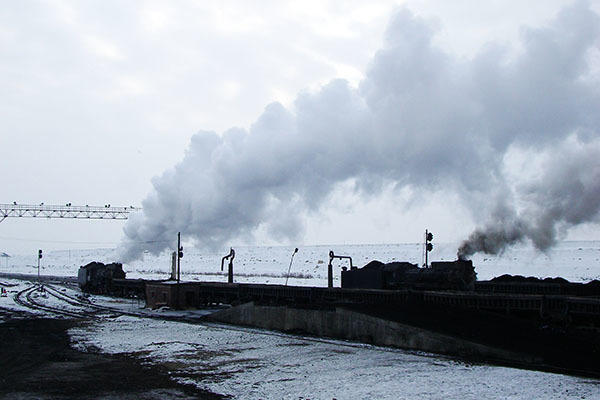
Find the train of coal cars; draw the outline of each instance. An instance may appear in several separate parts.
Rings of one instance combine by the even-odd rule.
[[[430,267],[419,267],[415,264],[396,262],[385,264],[375,260],[360,268],[343,269],[341,273],[341,289],[415,290],[420,291],[449,291],[491,293],[556,295],[594,297],[600,297],[600,282],[593,281],[586,284],[569,282],[561,278],[544,280],[517,276],[512,277],[506,275],[487,281],[476,281],[476,275],[471,260],[459,260],[450,262],[432,262]],[[121,263],[106,264],[93,262],[79,268],[78,283],[83,292],[98,294],[105,294],[124,297],[146,297],[146,283],[160,283],[165,281],[137,279],[127,279]],[[302,290],[307,288],[288,286],[285,291]],[[265,291],[271,287],[275,289],[278,285],[258,285]]]
[[[454,262],[433,262],[430,268],[420,268],[415,264],[397,262],[385,264],[378,261],[373,261],[361,268],[343,269],[341,275],[342,280],[341,287],[352,289],[408,289],[445,290],[472,290],[476,276],[471,261],[458,260]],[[100,294],[124,295],[131,294],[143,295],[145,280],[134,280],[126,279],[126,275],[120,263],[105,264],[97,262],[93,262],[79,268],[78,282],[81,289],[86,292]]]

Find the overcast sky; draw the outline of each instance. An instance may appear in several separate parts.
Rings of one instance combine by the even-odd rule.
[[[548,24],[569,1],[363,1],[294,1],[290,2],[206,1],[101,1],[1,1],[0,18],[0,203],[28,203],[139,206],[153,188],[151,180],[184,159],[191,137],[200,130],[222,132],[233,127],[249,128],[272,101],[291,108],[299,93],[314,93],[336,77],[347,80],[350,87],[359,87],[383,43],[389,20],[403,5],[434,28],[433,44],[459,59],[469,59],[494,42],[517,54],[524,26],[536,27]],[[413,202],[400,201],[398,191],[384,190],[375,197],[362,197],[340,184],[317,212],[303,215],[305,230],[299,242],[306,244],[418,242],[425,227],[435,232],[438,240],[458,243],[477,226],[473,212],[440,182],[439,190]],[[0,251],[23,253],[40,249],[115,247],[122,237],[123,221],[40,220],[9,218],[0,224]],[[597,223],[571,229],[568,238],[600,239]],[[260,231],[254,239],[257,244],[273,243],[272,236]],[[599,13],[600,4],[595,0],[590,7]],[[591,63],[598,67],[598,55]]]

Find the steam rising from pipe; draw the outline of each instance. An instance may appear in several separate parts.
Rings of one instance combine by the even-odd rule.
[[[598,221],[600,190],[600,138],[599,19],[584,1],[563,9],[547,27],[522,29],[522,49],[517,53],[491,43],[470,59],[457,58],[431,43],[436,31],[427,23],[403,8],[390,19],[383,46],[374,57],[361,84],[355,89],[344,80],[334,80],[315,92],[299,94],[291,110],[278,103],[270,104],[249,130],[233,128],[220,135],[202,130],[193,136],[183,161],[153,180],[154,189],[143,202],[143,214],[131,217],[124,229],[123,259],[138,258],[145,249],[156,254],[165,249],[178,230],[201,246],[216,247],[233,238],[249,236],[259,227],[276,239],[297,239],[303,232],[302,217],[307,211],[318,210],[336,185],[351,181],[360,192],[376,196],[387,183],[425,193],[440,187],[458,194],[477,220],[488,221],[465,241],[458,252],[462,258],[480,251],[496,254],[515,242],[530,240],[540,249],[547,249],[572,225]]]

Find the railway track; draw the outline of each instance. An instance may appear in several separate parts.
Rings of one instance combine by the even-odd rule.
[[[92,303],[90,300],[83,298],[71,296],[61,292],[56,288],[52,286],[46,286],[49,294],[72,305],[89,308],[98,311],[109,313],[108,317],[114,317],[123,315],[140,318],[145,318],[177,321],[182,322],[199,322],[192,318],[188,318],[181,316],[175,316],[155,315],[146,313],[127,311]]]
[[[139,313],[128,312],[105,306],[98,305],[93,303],[88,299],[81,297],[76,297],[68,295],[60,291],[56,288],[52,286],[47,285],[46,288],[50,295],[71,305],[90,309],[96,311],[100,311],[109,313],[108,317],[112,317],[122,315],[138,316],[138,317],[143,315]]]
[[[33,298],[33,295],[41,286],[33,285],[18,292],[13,298],[16,303],[22,306],[32,309],[32,310],[43,311],[62,316],[67,317],[80,319],[95,318],[99,317],[84,311],[67,310],[40,303]],[[57,297],[54,293],[47,292],[52,296]]]
[[[155,315],[146,313],[129,311],[92,303],[90,300],[79,296],[74,296],[64,293],[58,288],[49,284],[43,285],[45,292],[49,296],[75,307],[79,307],[79,310],[70,310],[42,303],[34,298],[34,294],[41,286],[34,284],[20,291],[13,296],[14,302],[24,307],[34,310],[41,311],[68,318],[83,319],[91,319],[114,318],[120,316],[128,316],[140,318],[144,318],[168,320],[192,323],[198,323],[197,319],[180,316],[175,316]]]

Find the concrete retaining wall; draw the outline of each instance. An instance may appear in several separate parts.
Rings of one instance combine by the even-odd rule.
[[[293,308],[285,306],[265,306],[247,303],[210,315],[211,320],[230,324],[251,326],[271,330],[298,333],[356,341],[378,345],[453,355],[464,357],[524,364],[536,364],[541,361],[529,356],[492,347],[416,327],[371,316],[342,308],[331,310],[312,310]]]

